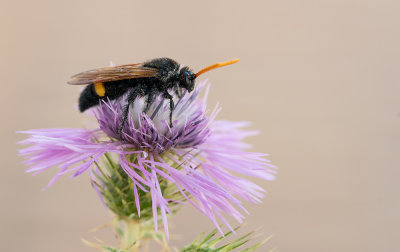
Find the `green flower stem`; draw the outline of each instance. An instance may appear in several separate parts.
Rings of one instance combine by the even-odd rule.
[[[129,218],[124,218],[123,220],[126,226],[125,231],[123,235],[123,240],[122,238],[123,243],[121,249],[123,249],[127,252],[135,252],[139,251],[140,247],[147,241],[143,238],[143,236],[140,223],[133,219]]]

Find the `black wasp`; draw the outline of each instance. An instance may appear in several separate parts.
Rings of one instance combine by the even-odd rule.
[[[200,75],[210,70],[238,62],[240,59],[215,64],[205,68],[195,74],[189,67],[183,66],[171,59],[167,58],[158,58],[142,63],[107,67],[91,70],[74,75],[68,83],[74,85],[88,85],[82,92],[79,99],[79,108],[81,112],[99,104],[104,99],[114,100],[128,92],[127,105],[124,109],[123,114],[123,121],[120,127],[120,134],[128,116],[129,107],[137,97],[142,97],[146,96],[146,103],[144,112],[148,111],[149,106],[154,100],[157,95],[161,95],[170,102],[170,125],[172,128],[172,114],[174,107],[173,96],[169,93],[172,91],[178,94],[180,89],[184,89],[190,92],[194,89],[195,79]]]

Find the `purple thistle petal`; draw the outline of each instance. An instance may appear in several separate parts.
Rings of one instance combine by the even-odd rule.
[[[31,172],[40,173],[54,166],[58,166],[61,170],[59,175],[63,175],[68,167],[78,162],[85,160],[91,156],[95,156],[100,153],[102,153],[109,148],[108,144],[102,146],[97,143],[93,143],[92,140],[98,136],[98,132],[80,129],[45,129],[41,130],[33,130],[19,133],[29,134],[32,135],[25,140],[18,143],[23,144],[33,144],[30,147],[20,150],[19,154],[26,157],[25,163],[31,166],[26,172]]]
[[[152,207],[154,222],[155,231],[157,232],[158,231],[157,208],[157,198],[156,194],[154,190],[156,189],[152,188],[150,192],[151,192],[152,203]]]
[[[98,169],[97,168],[89,170],[89,172],[91,180],[92,185],[101,201],[105,208],[106,207],[107,209],[107,206],[102,196],[97,184],[95,183],[96,179],[94,175],[94,172],[99,173]],[[101,186],[105,186],[104,185],[101,181],[100,184]]]
[[[138,192],[137,187],[137,183],[135,182],[133,182],[133,186],[134,192],[135,202],[138,214],[139,218],[140,216],[140,204]]]
[[[143,178],[138,174],[135,172],[133,168],[135,168],[144,173],[148,173],[147,172],[143,166],[134,164],[127,161],[126,156],[122,154],[120,156],[120,163],[121,167],[125,172],[136,184],[136,185],[144,191],[147,192],[147,190],[139,183],[141,183],[146,186],[150,187],[151,186],[150,183]],[[139,161],[139,157],[138,155],[138,159]]]
[[[42,129],[19,132],[26,134],[31,134],[28,138],[18,143],[31,146],[20,150],[19,155],[25,156],[25,163],[31,167],[27,169],[27,172],[35,172],[32,174],[36,175],[50,168],[55,166],[59,168],[58,172],[45,188],[45,189],[52,185],[60,176],[73,171],[77,171],[71,176],[75,177],[88,169],[106,152],[112,152],[126,154],[137,153],[132,151],[122,151],[126,146],[120,144],[116,142],[102,142],[95,140],[102,137],[103,133],[98,130],[74,129]],[[75,164],[84,162],[78,165]]]

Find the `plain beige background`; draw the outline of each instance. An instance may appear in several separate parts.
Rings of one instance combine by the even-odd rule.
[[[253,121],[252,128],[261,130],[262,135],[250,139],[255,151],[271,153],[270,159],[280,167],[278,180],[268,183],[258,182],[269,191],[262,205],[247,205],[251,215],[245,220],[248,224],[241,233],[260,227],[264,236],[274,234],[273,239],[259,251],[275,247],[282,251],[400,251],[399,238],[400,205],[399,201],[400,93],[400,1],[383,0],[192,1],[123,1],[75,0],[64,1],[38,0],[2,1],[0,5],[0,81],[1,85],[0,178],[1,211],[0,218],[0,251],[95,251],[81,244],[80,236],[93,241],[97,234],[87,233],[90,229],[107,222],[111,216],[103,207],[89,184],[88,173],[75,179],[63,178],[45,192],[40,191],[55,173],[53,169],[34,178],[24,172],[25,167],[17,155],[17,141],[23,139],[14,131],[50,127],[81,127],[86,118],[75,110],[78,88],[65,84],[71,75],[84,70],[108,65],[110,59],[118,64],[139,62],[156,57],[167,56],[198,69],[216,62],[241,57],[241,63],[203,75],[212,83],[209,105],[221,103],[223,109],[218,119]],[[180,246],[193,239],[198,233],[212,229],[212,223],[188,205],[171,221],[172,244]],[[113,242],[112,234],[102,236]]]

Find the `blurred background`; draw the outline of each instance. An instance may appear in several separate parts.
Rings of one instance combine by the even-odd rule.
[[[1,206],[0,223],[0,251],[95,251],[81,243],[80,237],[93,241],[97,234],[88,231],[109,221],[111,215],[103,206],[89,183],[87,172],[75,179],[62,178],[45,192],[40,191],[55,174],[55,169],[34,177],[24,173],[25,167],[17,153],[17,144],[24,136],[16,134],[17,130],[57,127],[82,127],[86,117],[76,110],[79,88],[65,84],[73,73],[108,65],[110,60],[118,64],[136,63],[157,57],[170,57],[197,70],[214,63],[239,57],[241,61],[237,64],[207,73],[201,79],[208,78],[212,85],[209,101],[210,107],[219,102],[223,108],[218,119],[253,121],[252,128],[261,130],[261,135],[248,139],[254,146],[254,151],[270,153],[270,160],[280,168],[277,180],[272,182],[256,181],[269,191],[261,205],[245,205],[251,214],[246,218],[247,225],[238,234],[260,227],[264,237],[275,235],[260,251],[276,248],[281,251],[400,251],[399,239],[400,206],[399,202],[400,92],[399,77],[400,55],[400,2],[387,0],[265,1],[102,1],[0,0],[0,64],[1,154],[0,185]],[[189,205],[171,219],[171,244],[180,247],[192,240],[199,233],[214,228],[210,221]],[[105,241],[115,242],[110,234]]]

